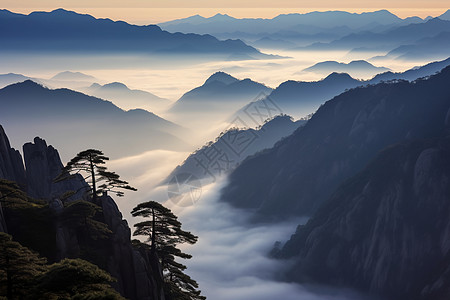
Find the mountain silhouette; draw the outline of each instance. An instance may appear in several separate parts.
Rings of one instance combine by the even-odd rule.
[[[404,72],[387,72],[380,74],[376,75],[376,76],[367,82],[370,84],[374,84],[382,82],[380,81],[401,80],[405,80],[412,81],[422,77],[425,77],[436,74],[446,67],[450,65],[450,58],[440,61],[432,62],[426,65],[408,70]]]
[[[178,33],[172,34],[155,25],[139,26],[126,23],[122,21],[114,21],[107,19],[97,19],[89,15],[84,15],[62,9],[58,9],[51,12],[34,12],[27,15],[12,13],[6,10],[0,10],[0,27],[10,29],[0,32],[0,39],[3,51],[11,51],[18,50],[30,52],[35,51],[52,51],[69,53],[78,52],[145,53],[173,54],[180,53],[204,54],[208,53],[224,55],[241,54],[257,58],[267,57],[254,48],[247,45],[239,40],[232,40],[220,41],[214,37],[209,35],[186,34]]]
[[[439,16],[437,17],[440,19],[450,21],[450,10],[449,8],[446,12]]]
[[[376,295],[384,299],[416,299],[425,300],[446,299],[450,298],[450,267],[448,241],[448,230],[450,226],[450,185],[445,183],[450,176],[450,138],[435,138],[443,134],[440,127],[436,132],[429,132],[433,139],[421,140],[411,140],[389,147],[380,153],[362,171],[339,186],[330,198],[305,225],[299,227],[282,249],[277,253],[278,257],[289,258],[292,263],[284,270],[286,280],[297,282],[350,287]],[[447,121],[447,133],[450,128]]]
[[[10,73],[6,74],[0,74],[0,88],[2,88],[14,83],[21,82],[31,79],[32,78],[23,75],[21,74]]]
[[[219,110],[223,113],[224,107],[232,106],[236,109],[249,102],[262,93],[269,94],[272,89],[260,83],[247,79],[239,80],[224,72],[216,72],[207,79],[203,85],[192,90],[184,94],[170,109],[171,112],[202,112],[215,111]],[[230,109],[228,113],[234,112]]]
[[[400,81],[354,88],[326,102],[305,125],[272,148],[244,161],[229,177],[229,185],[223,189],[222,200],[239,207],[255,210],[265,218],[284,218],[288,215],[311,215],[328,198],[338,185],[361,170],[379,151],[392,144],[407,140],[425,138],[444,131],[444,121],[450,112],[449,92],[450,66],[426,80],[420,79],[414,82]]]
[[[96,97],[111,101],[116,105],[126,110],[137,108],[139,108],[154,112],[159,112],[165,110],[172,102],[166,99],[157,96],[149,92],[140,90],[129,89],[125,84],[118,82],[114,82],[103,85],[95,83],[89,87],[81,90],[85,93]]]
[[[51,80],[70,81],[95,81],[96,79],[95,77],[79,72],[65,71],[57,74],[51,78]]]
[[[92,148],[101,149],[113,158],[129,155],[136,154],[153,149],[182,149],[187,145],[174,135],[186,133],[182,128],[152,113],[142,110],[136,110],[124,111],[110,102],[67,89],[48,89],[30,80],[26,81],[8,86],[0,90],[0,117],[4,126],[15,138],[19,142],[30,140],[39,134],[58,143],[59,148],[63,149],[62,153],[69,155],[83,149]]]
[[[282,138],[288,136],[295,130],[306,122],[301,120],[294,122],[291,117],[279,115],[264,124],[257,129],[240,129],[232,128],[220,134],[215,141],[208,142],[205,146],[191,154],[184,162],[173,170],[166,180],[166,183],[170,182],[173,177],[184,174],[191,174],[193,179],[201,179],[205,183],[214,182],[222,176],[227,174],[233,170],[245,159],[261,150],[273,147],[274,144]]]
[[[348,89],[365,84],[358,80],[354,79],[346,73],[332,73],[322,80],[310,82],[296,81],[290,80],[282,83],[266,97],[257,100],[246,105],[236,112],[233,116],[244,116],[249,114],[255,107],[259,107],[260,111],[268,106],[278,110],[276,113],[285,113],[293,116],[297,118],[303,117],[315,111],[327,100],[343,92]]]
[[[379,74],[368,80],[357,80],[345,73],[332,73],[322,80],[310,82],[296,81],[287,81],[282,83],[266,97],[250,103],[238,110],[233,116],[237,116],[244,117],[244,121],[251,125],[252,121],[245,117],[255,107],[261,107],[262,110],[267,104],[277,108],[277,113],[285,113],[293,116],[296,118],[301,118],[313,113],[323,104],[328,100],[340,94],[346,90],[361,86],[377,84],[383,81],[402,80],[412,81],[422,77],[433,75],[450,65],[450,58],[442,61],[433,62],[426,65],[402,72],[395,73],[390,71]]]
[[[282,30],[293,30],[297,26],[301,29],[299,25],[306,27],[314,27],[319,29],[316,33],[325,29],[345,25],[351,28],[358,28],[371,25],[384,25],[397,23],[401,23],[402,19],[385,10],[358,14],[341,11],[313,12],[302,14],[295,13],[291,14],[282,14],[270,19],[264,19],[260,18],[254,19],[250,18],[240,19],[234,18],[227,15],[218,14],[209,18],[205,18],[197,15],[184,19],[179,19],[158,24],[164,29],[173,32],[182,32],[186,33],[191,32],[203,34],[213,34],[227,32],[240,32],[252,34],[257,33],[273,33]],[[297,31],[297,33],[309,33],[307,32]]]
[[[381,67],[377,67],[366,61],[362,60],[358,60],[356,61],[352,61],[349,63],[341,63],[334,61],[330,61],[320,62],[310,67],[304,69],[303,72],[325,73],[328,74],[331,72],[338,72],[349,73],[355,76],[361,75],[366,77],[368,74],[379,73],[385,72],[390,70],[387,68]]]
[[[409,45],[403,45],[392,50],[385,56],[389,57],[393,57],[401,59],[428,59],[443,58],[448,57],[449,53],[450,45],[450,29],[449,31],[440,33],[434,36],[421,39]]]
[[[403,45],[413,43],[421,39],[437,35],[442,32],[446,32],[450,31],[450,21],[440,20],[439,18],[429,19],[426,23],[410,24],[394,28],[379,33],[367,32],[353,33],[329,43],[317,43],[302,49],[316,50],[333,49],[343,49],[347,50],[356,48],[369,49],[379,49],[390,50]]]

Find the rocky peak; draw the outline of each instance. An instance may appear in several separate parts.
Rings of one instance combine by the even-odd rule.
[[[21,185],[25,186],[26,180],[25,171],[23,166],[22,157],[18,151],[11,147],[8,139],[2,126],[0,124],[0,178],[15,181]]]
[[[51,200],[53,198],[58,198],[68,191],[73,191],[77,193],[68,199],[73,200],[83,198],[84,187],[88,188],[87,184],[80,175],[76,176],[72,179],[56,183],[54,183],[54,179],[59,175],[63,167],[58,151],[52,146],[48,146],[44,139],[36,137],[33,143],[26,143],[23,147],[24,157],[26,169],[27,185],[27,191],[30,196],[39,199]]]

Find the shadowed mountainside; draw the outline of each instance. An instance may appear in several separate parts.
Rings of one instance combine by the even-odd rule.
[[[21,143],[40,134],[58,142],[58,148],[64,149],[64,153],[72,153],[89,146],[104,149],[113,157],[118,158],[126,153],[129,155],[141,153],[152,149],[182,149],[187,145],[174,135],[186,133],[184,129],[147,111],[141,110],[124,111],[109,102],[67,89],[48,89],[30,80],[12,85],[0,90],[0,118],[15,140]]]
[[[261,216],[275,219],[292,215],[311,215],[331,194],[338,185],[361,170],[376,153],[391,144],[415,138],[432,137],[436,134],[444,132],[444,121],[450,106],[450,88],[447,83],[450,78],[450,68],[449,67],[427,80],[418,80],[414,82],[401,81],[356,88],[342,94],[325,103],[306,124],[274,147],[244,161],[229,177],[229,184],[223,189],[222,200],[242,208],[255,209]]]
[[[286,113],[297,118],[303,117],[315,112],[326,101],[348,89],[366,85],[375,84],[385,81],[398,80],[405,80],[412,81],[422,77],[433,75],[449,65],[450,65],[450,58],[442,61],[433,62],[426,65],[402,72],[395,73],[390,71],[380,74],[367,81],[357,80],[346,74],[332,73],[322,80],[314,82],[290,81],[283,82],[267,97],[257,101],[248,104],[235,113],[234,116],[242,116],[247,111],[254,112],[254,107],[259,107],[263,112],[266,105],[276,109],[278,113]]]
[[[306,225],[300,226],[280,251],[275,254],[281,258],[294,258],[294,263],[287,268],[285,279],[303,283],[318,283],[336,286],[356,288],[380,296],[384,299],[419,299],[442,300],[450,298],[450,245],[449,241],[450,223],[450,138],[413,141],[390,147],[383,151],[360,173],[343,183],[309,221]],[[446,124],[448,131],[450,126],[448,113]],[[435,135],[442,134],[440,129]]]
[[[81,90],[85,93],[100,98],[110,100],[116,105],[125,110],[138,108],[153,112],[157,112],[165,110],[172,102],[168,100],[157,96],[149,92],[145,91],[128,88],[125,84],[118,82],[114,82],[102,85],[95,83],[89,87]]]
[[[155,25],[139,26],[129,24],[122,21],[113,21],[109,19],[97,19],[91,16],[61,9],[50,12],[33,12],[28,15],[18,14],[5,10],[0,10],[0,27],[10,29],[0,32],[0,40],[2,44],[2,51],[13,51],[17,50],[21,52],[43,51],[71,53],[76,52],[102,52],[119,53],[130,52],[134,53],[185,54],[219,54],[231,57],[241,55],[255,59],[269,56],[263,54],[239,40],[232,40],[220,41],[214,37],[209,35],[170,33]]]
[[[0,188],[3,192],[8,191],[6,201],[0,204],[0,231],[11,234],[15,240],[35,251],[52,262],[60,261],[65,258],[81,258],[95,264],[109,273],[117,280],[111,285],[127,299],[140,300],[152,299],[164,300],[164,295],[161,288],[162,274],[158,260],[147,252],[133,247],[131,240],[131,231],[113,199],[105,194],[100,199],[100,207],[87,201],[78,201],[88,199],[84,193],[76,193],[64,203],[60,200],[65,192],[78,190],[87,184],[79,173],[68,181],[55,183],[54,179],[61,171],[63,166],[57,150],[38,137],[34,138],[34,142],[23,145],[25,169],[19,152],[10,147],[8,138],[0,124]],[[26,193],[16,188],[12,188],[11,182],[7,182],[2,179],[15,180]],[[20,284],[21,277],[13,277],[20,282],[16,283]],[[30,199],[31,195],[41,200]],[[72,280],[81,280],[78,276]]]
[[[349,50],[357,48],[366,50],[371,49],[378,49],[391,50],[397,47],[413,43],[421,39],[431,37],[443,32],[447,32],[450,31],[450,21],[442,20],[438,18],[428,20],[426,23],[411,24],[387,30],[379,33],[369,32],[352,33],[339,39],[329,43],[316,43],[304,48],[304,49],[315,50],[322,50],[331,49],[335,50],[340,49]]]
[[[213,141],[193,153],[180,165],[173,170],[166,180],[167,183],[175,176],[183,173],[193,175],[193,179],[203,179],[208,182],[214,182],[221,176],[227,174],[233,170],[245,159],[261,150],[273,147],[274,144],[282,138],[290,135],[295,130],[306,122],[301,120],[294,123],[290,116],[284,116],[277,116],[257,129],[231,129],[223,133]]]

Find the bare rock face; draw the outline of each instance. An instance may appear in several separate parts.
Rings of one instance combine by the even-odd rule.
[[[126,221],[122,219],[122,215],[113,199],[104,194],[101,198],[103,213],[105,222],[113,233],[112,238],[112,253],[108,260],[108,272],[118,280],[114,287],[123,295],[129,299],[144,300],[164,300],[164,294],[158,284],[157,279],[158,275],[162,278],[162,272],[154,268],[151,259],[133,248],[131,244],[131,231]]]
[[[20,186],[21,185],[25,186],[26,182],[26,177],[21,155],[18,151],[11,147],[8,139],[2,126],[0,124],[0,178],[1,178],[17,182]]]
[[[450,130],[450,108],[447,113],[445,121],[445,126],[448,127],[446,128]]]
[[[58,151],[53,146],[47,146],[46,141],[36,136],[33,143],[26,143],[23,147],[25,161],[27,182],[27,191],[30,196],[39,199],[45,199],[49,201],[54,198],[59,198],[65,193],[69,191],[73,191],[77,193],[68,199],[70,200],[83,199],[83,194],[88,187],[80,174],[71,179],[55,183],[54,180],[60,173],[63,167]]]

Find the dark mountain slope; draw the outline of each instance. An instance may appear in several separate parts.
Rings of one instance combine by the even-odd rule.
[[[229,184],[223,190],[222,199],[238,207],[255,209],[265,217],[280,218],[289,215],[310,215],[327,199],[339,184],[362,169],[377,152],[389,145],[406,140],[439,135],[444,132],[444,120],[450,105],[450,66],[428,80],[418,80],[411,83],[404,81],[357,88],[344,93],[325,103],[305,126],[300,128],[292,135],[270,149],[243,162],[229,177]]]
[[[31,81],[14,84],[0,90],[0,118],[13,137],[22,143],[33,138],[39,134],[58,141],[58,148],[64,148],[64,153],[71,153],[76,149],[94,147],[102,149],[113,157],[117,157],[125,153],[130,154],[132,148],[135,154],[149,150],[159,148],[173,149],[184,146],[184,143],[173,135],[178,133],[182,128],[176,125],[144,110],[133,110],[125,112],[108,101],[85,95],[81,93],[66,89],[51,90]]]
[[[386,10],[370,12],[360,14],[341,11],[312,12],[304,14],[293,13],[291,14],[282,14],[270,19],[265,19],[259,18],[255,19],[249,18],[239,19],[231,17],[227,15],[218,14],[209,18],[205,18],[197,15],[188,18],[175,20],[159,24],[164,29],[174,32],[184,32],[207,33],[213,34],[226,32],[231,33],[243,32],[248,34],[265,33],[272,33],[284,30],[291,30],[297,34],[326,32],[335,27],[339,27],[345,25],[354,29],[364,27],[375,27],[382,25],[391,25],[403,21],[399,18]]]
[[[282,83],[268,96],[284,113],[292,114],[297,117],[301,117],[313,112],[322,104],[327,100],[343,92],[347,89],[356,87],[364,84],[363,82],[359,81],[344,73],[332,73],[322,80],[314,82],[288,81]]]
[[[399,73],[387,72],[377,75],[366,83],[372,84],[376,84],[382,81],[396,80],[401,79],[411,81],[415,80],[419,78],[428,76],[433,75],[439,72],[446,67],[450,65],[450,58],[444,59],[446,60],[432,62],[426,65],[408,70],[404,72]]]
[[[203,85],[192,90],[186,93],[171,107],[170,112],[198,111],[200,109],[215,109],[220,108],[223,104],[228,105],[237,105],[249,102],[261,93],[269,93],[273,90],[260,83],[247,79],[239,80],[223,72],[217,72],[210,76]]]
[[[450,27],[449,30],[445,32],[442,32],[434,36],[424,38],[419,40],[412,44],[407,45],[403,45],[391,51],[386,55],[389,57],[398,57],[402,59],[423,59],[439,57],[443,58],[447,57],[450,53],[449,49],[450,47]]]
[[[411,81],[423,77],[433,75],[449,65],[450,65],[450,58],[442,61],[433,62],[426,65],[402,72],[394,73],[389,71],[378,75],[367,81],[356,80],[346,73],[332,73],[322,80],[313,82],[292,81],[292,80],[284,82],[277,87],[267,98],[248,104],[238,111],[235,115],[245,115],[242,113],[253,106],[259,106],[264,107],[264,103],[268,99],[281,109],[279,112],[283,112],[292,115],[297,118],[303,117],[314,112],[326,101],[348,89],[369,84],[376,84],[382,81],[386,81],[402,79]]]
[[[450,138],[436,140],[416,141],[393,146],[380,153],[363,171],[340,186],[333,195],[304,226],[299,226],[296,232],[277,255],[284,258],[297,258],[287,273],[287,279],[299,282],[310,282],[357,288],[380,296],[384,299],[407,300],[423,299],[440,300],[450,299]]]
[[[141,26],[131,25],[122,21],[115,22],[108,19],[97,19],[89,15],[84,15],[62,9],[58,9],[51,12],[34,12],[28,15],[17,14],[4,10],[0,10],[0,28],[9,28],[0,32],[0,39],[3,51],[10,50],[18,50],[22,52],[38,51],[75,52],[115,52],[154,53],[202,53],[234,55],[234,54],[251,55],[255,58],[266,56],[239,40],[232,40],[220,41],[213,36],[192,34],[170,33],[155,25]]]
[[[193,153],[180,165],[176,167],[168,177],[167,181],[180,174],[185,173],[193,175],[197,179],[203,179],[208,182],[215,181],[217,178],[230,172],[234,169],[246,158],[264,149],[271,148],[278,141],[282,138],[290,135],[295,130],[306,122],[301,120],[295,122],[288,116],[277,116],[257,129],[231,129],[223,133],[213,141]]]
[[[437,18],[435,18],[423,23],[415,24],[411,24],[388,30],[380,33],[364,32],[354,33],[341,38],[330,43],[317,43],[304,48],[311,49],[342,49],[365,48],[387,49],[390,50],[405,44],[410,44],[420,39],[436,35],[442,32],[450,31],[450,21],[441,20]]]
[[[85,93],[102,99],[106,99],[111,101],[118,106],[126,110],[138,108],[153,112],[158,112],[163,110],[168,107],[172,102],[167,99],[161,98],[147,91],[137,90],[128,88],[125,84],[118,82],[114,82],[102,85],[95,83],[88,88],[82,89]]]
[[[127,299],[140,300],[164,300],[164,295],[161,287],[162,273],[157,258],[147,252],[134,248],[131,241],[131,231],[113,199],[106,195],[101,196],[99,207],[86,201],[75,201],[88,199],[84,193],[77,193],[63,202],[59,199],[65,192],[78,190],[87,184],[80,174],[65,182],[53,183],[54,177],[61,172],[63,166],[57,150],[38,137],[34,138],[34,143],[24,144],[24,160],[26,167],[26,175],[20,153],[9,146],[9,141],[0,124],[0,194],[3,198],[0,204],[0,232],[10,233],[15,240],[44,256],[51,262],[59,261],[65,258],[80,258],[90,261],[110,273],[117,281],[111,285]],[[27,184],[21,184],[21,191],[5,178],[13,181],[24,180]],[[4,153],[14,153],[9,159]],[[42,200],[31,199],[30,195],[35,196]],[[8,174],[18,174],[14,179]],[[3,296],[6,289],[1,288]]]

